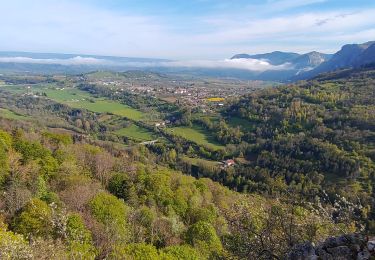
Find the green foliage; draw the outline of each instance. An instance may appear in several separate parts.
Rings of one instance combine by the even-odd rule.
[[[111,254],[109,258],[110,259],[122,259],[143,260],[157,260],[161,259],[157,249],[154,246],[141,243],[143,244],[131,244],[124,246],[116,246],[114,250]]]
[[[129,203],[134,205],[137,201],[137,195],[135,191],[135,189],[132,183],[127,175],[119,173],[115,174],[114,174],[109,183],[108,188],[110,192],[118,197],[123,199]]]
[[[21,235],[16,234],[10,231],[7,231],[4,224],[0,222],[0,259],[10,260],[13,259],[31,259],[32,257],[32,250],[31,248],[25,240],[23,236]]]
[[[93,244],[91,232],[86,228],[82,219],[79,214],[70,214],[67,220],[66,231],[67,235],[68,247],[68,251],[72,259],[91,259],[95,258],[97,252]]]
[[[15,129],[12,136],[0,130],[0,159],[1,195],[0,209],[11,223],[12,231],[0,230],[0,248],[4,237],[23,250],[24,237],[30,236],[39,258],[58,258],[53,250],[73,259],[111,258],[116,259],[202,259],[210,258],[235,259],[257,259],[265,250],[281,258],[295,244],[306,241],[320,241],[331,235],[353,232],[365,223],[370,231],[374,229],[375,210],[372,206],[375,170],[373,76],[368,80],[362,75],[348,79],[323,80],[300,83],[290,86],[257,91],[230,104],[222,114],[200,118],[187,108],[180,109],[175,105],[167,105],[156,99],[134,95],[125,91],[115,95],[112,88],[83,84],[79,87],[82,91],[72,88],[66,91],[54,89],[60,82],[60,77],[51,76],[48,80],[54,83],[34,87],[45,90],[48,97],[66,104],[59,104],[46,98],[41,99],[6,95],[0,89],[0,103],[24,109],[28,114],[52,112],[48,124],[75,132],[73,144],[71,136],[46,132],[30,122],[0,120],[5,129]],[[122,117],[131,115],[139,127],[126,128],[123,134],[128,136],[143,128],[159,132],[167,138],[152,146],[124,146],[116,142],[120,139],[107,134],[129,126],[130,121]],[[149,118],[166,119],[176,111],[176,123],[184,126],[157,130],[137,120],[144,119],[143,113],[130,115],[135,109],[112,101],[116,99],[138,108],[147,108]],[[233,167],[225,167],[217,161],[232,158],[237,164]],[[262,196],[251,194],[243,195],[225,188],[214,181],[240,192],[259,192]],[[84,107],[97,113],[70,107]],[[349,201],[335,194],[353,197]],[[175,169],[182,170],[190,176],[183,175]],[[66,77],[73,81],[81,77]],[[24,135],[20,129],[28,129]],[[99,114],[107,111],[114,114]],[[362,204],[353,203],[354,199]]]
[[[198,260],[203,258],[198,252],[198,251],[191,247],[187,245],[181,245],[179,246],[170,246],[163,249],[162,250],[162,251],[166,256],[172,258],[170,259],[189,260]]]
[[[1,145],[1,142],[0,145],[0,166],[1,164],[0,171],[0,186],[3,184],[9,171],[9,167],[8,156],[7,151],[4,146]]]
[[[13,145],[16,151],[22,154],[22,158],[24,163],[29,162],[27,161],[38,159],[42,159],[46,157],[51,155],[50,151],[44,147],[38,142],[31,142],[24,140],[20,138],[15,138]]]
[[[22,133],[16,133],[14,136],[13,146],[16,151],[22,154],[22,162],[25,164],[33,160],[37,161],[40,167],[40,173],[46,178],[52,176],[56,171],[58,166],[58,162],[52,155],[51,151],[44,147],[41,143],[36,141],[32,142],[22,139]]]
[[[53,231],[52,220],[52,211],[50,207],[43,201],[35,198],[25,205],[22,209],[18,216],[16,216],[13,222],[13,229],[18,233],[22,234],[26,237],[30,236],[45,237],[51,236]]]
[[[47,139],[53,144],[57,146],[62,144],[63,145],[68,145],[73,143],[72,138],[70,135],[64,134],[60,134],[48,132],[44,132],[42,135],[43,137]]]
[[[37,179],[36,188],[36,197],[41,198],[43,198],[47,196],[48,191],[46,182],[44,178],[40,175],[39,175]]]
[[[44,157],[45,158],[40,158],[39,161],[40,169],[40,173],[46,178],[48,178],[55,174],[56,171],[58,167],[58,161],[51,155],[49,154]]]
[[[12,137],[7,132],[0,130],[0,186],[3,184],[7,176],[9,171],[8,152],[12,145]]]
[[[92,199],[89,205],[91,212],[95,219],[104,225],[107,232],[117,241],[125,241],[129,239],[127,217],[129,210],[125,203],[112,195],[104,192],[100,192]]]
[[[10,149],[12,146],[12,136],[8,133],[0,129],[0,146],[4,147],[6,149]]]
[[[220,239],[217,234],[215,230],[211,224],[203,221],[200,221],[190,226],[186,233],[186,241],[191,245],[197,248],[203,252],[203,254],[208,255],[222,252],[222,245]]]
[[[199,207],[189,208],[188,214],[189,216],[191,224],[192,223],[196,223],[200,221],[206,222],[208,223],[212,223],[216,220],[217,216],[215,209],[213,206],[208,206],[204,208],[203,207]]]

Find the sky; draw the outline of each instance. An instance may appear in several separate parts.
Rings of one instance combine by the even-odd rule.
[[[87,54],[107,55],[133,57],[161,58],[179,60],[217,60],[229,58],[238,53],[247,53],[251,54],[275,51],[276,50],[303,53],[315,50],[328,53],[336,52],[343,45],[349,43],[361,43],[375,39],[375,0],[197,0],[44,0],[0,0],[0,51],[18,51]]]

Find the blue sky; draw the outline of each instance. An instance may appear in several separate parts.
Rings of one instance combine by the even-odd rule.
[[[246,0],[170,0],[105,0],[13,0],[0,3],[1,14],[0,19],[0,50],[9,51],[23,51],[73,53],[162,58],[186,60],[225,59],[237,53],[254,53],[269,52],[274,50],[304,52],[315,50],[326,52],[335,52],[345,43],[359,43],[375,39],[375,1],[371,0]]]

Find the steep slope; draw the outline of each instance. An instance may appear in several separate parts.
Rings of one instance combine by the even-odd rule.
[[[331,59],[323,63],[314,69],[298,76],[297,79],[305,79],[313,77],[321,73],[337,70],[343,68],[347,68],[358,67],[375,61],[375,42],[372,41],[361,44],[352,44],[344,45],[341,50],[334,54]]]
[[[242,135],[239,140],[227,138],[228,143],[250,143],[249,148],[242,149],[242,155],[249,160],[248,165],[232,174],[235,183],[243,178],[249,180],[246,184],[250,186],[255,182],[261,187],[260,183],[264,182],[271,186],[270,181],[279,177],[290,187],[294,185],[307,194],[313,194],[316,187],[307,188],[308,179],[317,173],[322,177],[319,185],[327,191],[342,194],[346,197],[354,195],[358,191],[352,190],[352,184],[365,185],[372,182],[369,174],[374,172],[375,166],[375,102],[374,89],[375,69],[367,68],[363,69],[345,70],[322,75],[313,80],[262,91],[245,96],[229,105],[223,115],[230,126],[233,118],[239,118],[241,123],[232,125],[232,127],[241,127]],[[360,191],[363,201],[372,201],[372,191],[363,189]],[[224,135],[224,127],[219,125],[210,128],[219,135]],[[258,179],[256,168],[262,168],[262,176],[270,176],[270,180]]]
[[[318,66],[324,62],[329,60],[332,56],[331,54],[326,54],[314,51],[299,56],[291,61],[291,62],[294,66],[294,68],[301,69],[310,69],[314,68]]]
[[[374,63],[375,61],[375,41],[373,44],[368,47],[365,51],[363,51],[361,55],[355,60],[354,65],[356,67],[362,66],[367,64]]]
[[[265,60],[272,65],[276,66],[284,64],[288,64],[289,69],[281,70],[271,70],[265,71],[256,75],[256,79],[267,80],[286,81],[290,79],[303,72],[311,70],[315,68],[324,62],[329,60],[332,56],[331,54],[327,54],[321,53],[315,51],[304,54],[300,54],[292,52],[287,52],[275,51],[275,52],[260,54],[251,55],[245,54],[239,54],[235,55],[230,59],[252,59]]]
[[[280,65],[290,61],[300,56],[300,54],[291,52],[287,52],[276,51],[269,53],[251,55],[245,54],[239,54],[235,55],[230,59],[237,59],[241,58],[252,59],[258,59],[267,60],[270,64],[275,65]]]

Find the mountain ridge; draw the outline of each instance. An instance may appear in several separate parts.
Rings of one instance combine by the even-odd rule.
[[[291,64],[295,70],[310,70],[318,66],[322,63],[328,60],[332,57],[332,54],[328,54],[315,51],[310,52],[302,54],[291,52],[273,51],[273,52],[258,54],[251,55],[247,54],[238,54],[234,55],[231,59],[251,59],[264,60],[268,62],[272,65],[277,66],[287,64]]]
[[[314,77],[322,73],[333,71],[340,69],[349,68],[355,68],[363,66],[370,63],[375,62],[375,41],[370,41],[365,43],[359,44],[347,44],[343,46],[340,50],[333,55],[331,59],[327,61],[322,63],[318,66],[312,70],[297,76],[296,79],[306,79]]]
[[[165,59],[141,58],[75,54],[42,53],[20,52],[8,52],[0,51],[0,72],[49,73],[64,73],[73,74],[86,73],[91,71],[104,70],[119,72],[130,70],[142,70],[174,75],[186,75],[196,77],[233,78],[248,80],[258,80],[284,82],[302,80],[312,78],[319,74],[346,68],[358,68],[375,62],[375,41],[370,41],[360,44],[346,44],[337,52],[333,54],[329,54],[313,51],[302,54],[291,52],[276,51],[258,54],[236,54],[229,59],[233,63],[226,61],[208,61],[209,66],[201,65],[197,61],[195,67],[186,62],[186,66],[181,65],[184,61],[179,62]],[[263,70],[251,69],[251,66],[256,66],[257,62],[253,63],[254,60],[262,61],[262,65],[266,62],[270,65]],[[241,66],[235,67],[232,65],[238,61]],[[246,59],[249,59],[248,67]],[[227,63],[227,67],[222,65]]]

